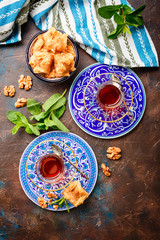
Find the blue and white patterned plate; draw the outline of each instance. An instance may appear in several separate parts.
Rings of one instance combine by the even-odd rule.
[[[39,197],[43,197],[47,201],[49,200],[47,196],[47,192],[54,192],[59,198],[63,196],[62,193],[65,188],[69,185],[72,180],[76,180],[80,182],[83,188],[90,194],[94,187],[97,179],[98,171],[97,163],[96,158],[92,150],[88,144],[84,140],[78,136],[72,133],[67,133],[58,131],[54,131],[43,134],[32,141],[25,150],[21,158],[19,168],[19,176],[22,187],[27,196],[36,204],[39,205],[37,199]],[[83,177],[80,174],[76,169],[67,162],[65,158],[63,159],[65,168],[63,177],[60,182],[56,183],[49,184],[41,181],[38,177],[35,169],[36,163],[40,157],[44,155],[52,152],[51,145],[56,144],[61,148],[63,152],[65,157],[67,158],[80,169],[90,177],[88,181]],[[52,206],[48,205],[47,209],[50,210],[55,211]],[[66,210],[66,206],[61,207],[58,211]],[[68,203],[70,208],[75,207],[70,203]]]
[[[98,63],[90,66],[85,69],[77,76],[72,85],[70,89],[69,96],[69,106],[71,114],[74,120],[80,128],[89,134],[96,137],[106,139],[110,139],[119,137],[124,135],[131,131],[138,124],[142,117],[145,109],[146,104],[146,100],[145,91],[142,83],[136,74],[130,69],[118,66],[112,66]],[[124,91],[124,95],[125,103],[132,113],[135,121],[131,121],[127,114],[127,110],[123,102],[119,107],[114,108],[111,110],[105,110],[101,109],[97,103],[96,98],[96,94],[99,86],[104,82],[109,80],[112,74],[116,75],[121,83]]]

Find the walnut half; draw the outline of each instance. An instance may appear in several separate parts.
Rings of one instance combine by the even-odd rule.
[[[53,205],[53,207],[56,211],[57,210],[59,206],[57,205]]]
[[[21,75],[19,81],[18,79],[19,87],[20,88],[22,89],[25,88],[25,90],[30,90],[32,86],[32,80],[30,76],[27,76],[27,77],[23,75]]]
[[[46,208],[47,206],[47,202],[45,201],[43,197],[38,197],[37,200],[39,204],[42,208]]]
[[[56,194],[52,193],[47,193],[48,198],[53,198],[57,199],[58,197]]]
[[[102,170],[104,174],[104,175],[109,176],[111,175],[111,171],[103,162],[101,165]]]
[[[15,87],[12,85],[8,86],[5,86],[4,91],[4,95],[7,96],[13,97],[15,94]]]
[[[26,105],[27,101],[28,100],[24,98],[20,98],[16,101],[15,106],[17,108],[24,107]]]
[[[52,198],[51,198],[48,200],[48,204],[51,205],[53,204],[51,204],[53,200]]]
[[[122,155],[118,153],[121,153],[121,149],[118,147],[109,147],[107,150],[107,154],[108,152],[107,156],[108,158],[114,160],[118,160],[121,156]]]

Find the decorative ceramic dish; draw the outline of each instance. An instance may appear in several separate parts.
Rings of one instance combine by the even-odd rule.
[[[118,66],[112,66],[98,63],[90,66],[85,69],[77,76],[72,85],[70,89],[69,96],[69,106],[72,117],[79,127],[87,133],[91,135],[99,138],[110,139],[119,137],[125,135],[138,125],[141,119],[145,110],[146,102],[145,90],[141,81],[135,73],[131,70],[127,68]],[[124,102],[119,106],[115,108],[108,110],[103,110],[97,103],[96,97],[99,86],[110,79],[113,74],[118,78],[124,91]],[[127,109],[132,112],[133,118],[135,120],[131,121],[127,112]]]
[[[98,171],[97,163],[96,158],[92,150],[88,144],[84,140],[78,136],[72,133],[67,133],[58,131],[54,131],[43,134],[32,141],[25,150],[21,158],[19,168],[19,176],[22,187],[27,196],[36,204],[39,205],[37,199],[38,197],[42,197],[46,200],[48,200],[46,193],[51,192],[55,193],[59,197],[63,197],[62,193],[65,188],[74,180],[79,181],[84,189],[90,194],[94,187],[97,179]],[[36,164],[40,157],[47,154],[52,153],[51,144],[56,144],[61,148],[63,152],[65,157],[67,158],[89,177],[89,180],[87,180],[72,166],[67,162],[65,158],[63,159],[64,163],[64,174],[63,179],[57,182],[51,183],[43,182],[38,176],[36,170]],[[48,205],[47,209],[49,210],[56,211],[52,206]],[[66,206],[62,206],[58,211],[66,210]],[[70,203],[68,203],[70,208],[75,207]]]

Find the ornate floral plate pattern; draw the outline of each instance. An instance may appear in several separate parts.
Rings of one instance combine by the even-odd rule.
[[[37,199],[39,197],[43,197],[46,201],[49,200],[47,196],[47,192],[54,192],[58,197],[62,197],[62,193],[65,187],[67,187],[72,180],[76,180],[80,182],[83,188],[90,194],[94,187],[96,182],[97,178],[98,171],[96,158],[92,150],[88,144],[84,140],[78,136],[72,133],[68,133],[57,131],[46,133],[38,137],[30,143],[24,152],[22,156],[20,161],[19,172],[20,181],[23,189],[27,196],[35,203],[39,206]],[[51,144],[56,144],[61,148],[63,152],[65,157],[63,158],[64,164],[64,171],[63,178],[59,182],[50,184],[46,182],[43,182],[38,178],[36,170],[36,164],[39,158],[48,153],[52,153]],[[88,181],[83,177],[80,174],[74,167],[69,164],[65,158],[67,158],[80,169],[90,177]],[[50,210],[55,211],[52,206],[48,205],[47,209]],[[64,205],[59,211],[67,209]],[[69,208],[75,207],[70,203],[69,204]]]
[[[79,127],[86,132],[91,135],[99,138],[110,139],[122,136],[129,132],[138,124],[142,117],[145,109],[146,101],[145,91],[142,83],[136,74],[130,69],[118,66],[112,66],[98,63],[90,66],[85,69],[77,76],[72,85],[70,90],[69,97],[69,106],[71,114],[73,118]],[[128,108],[132,113],[135,121],[131,121],[127,114],[127,110],[124,104],[124,102],[119,106],[110,110],[105,110],[101,109],[97,103],[96,96],[99,87],[103,82],[107,81],[111,78],[112,74],[116,75],[121,83],[123,90],[125,102]]]

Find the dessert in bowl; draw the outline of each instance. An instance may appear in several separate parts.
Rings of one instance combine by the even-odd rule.
[[[59,82],[67,80],[75,71],[78,64],[79,56],[78,49],[76,44],[72,38],[65,33],[58,31],[52,26],[48,31],[43,31],[37,34],[32,38],[28,44],[26,51],[26,60],[29,68],[34,75],[40,79],[44,81],[51,82]]]

